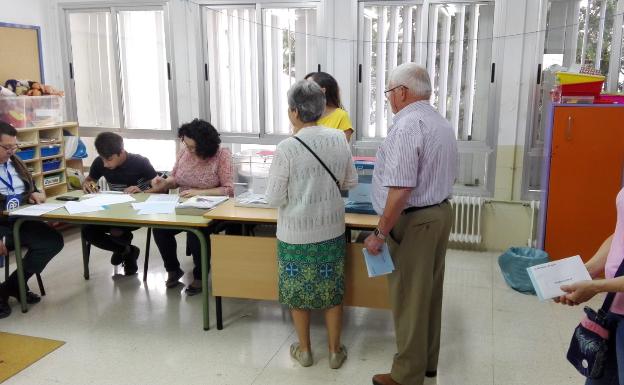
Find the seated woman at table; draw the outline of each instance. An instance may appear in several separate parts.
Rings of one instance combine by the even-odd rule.
[[[340,368],[347,355],[346,349],[340,342],[343,297],[345,288],[344,273],[346,247],[345,234],[345,211],[340,189],[348,189],[357,185],[357,174],[353,164],[349,145],[344,134],[337,130],[319,126],[317,122],[325,109],[325,94],[315,82],[303,80],[294,84],[288,92],[288,115],[294,129],[294,136],[284,140],[277,147],[269,174],[266,195],[270,206],[278,207],[277,234],[278,283],[279,301],[290,308],[299,342],[291,345],[290,355],[305,367],[312,365],[313,361],[310,345],[310,310],[315,309],[324,309],[329,342],[329,364],[332,369]],[[321,159],[315,158],[312,151]]]
[[[155,192],[166,192],[170,189],[179,188],[179,195],[184,198],[200,195],[210,195],[233,196],[233,176],[231,153],[230,149],[219,146],[221,142],[218,131],[209,123],[200,119],[196,119],[179,127],[178,134],[182,147],[170,176],[165,179],[158,176],[151,181]],[[177,257],[177,245],[175,236],[181,230],[153,229],[154,238],[164,262],[168,274],[166,285],[169,289],[175,287],[179,284],[179,279],[184,275]],[[194,264],[193,275],[193,281],[186,287],[185,292],[190,296],[198,294],[202,292],[200,243],[196,236],[191,233],[187,233],[187,244],[193,257]],[[213,228],[209,226],[204,230],[208,244],[208,256],[210,257],[209,235]]]

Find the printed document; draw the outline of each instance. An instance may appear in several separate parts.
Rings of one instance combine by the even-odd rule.
[[[579,255],[575,256],[542,264],[527,268],[528,273],[539,299],[543,301],[549,299],[561,296],[565,294],[560,288],[563,285],[568,285],[577,282],[587,280],[591,280],[591,277]]]
[[[389,252],[388,246],[384,242],[382,249],[380,253],[376,255],[371,255],[365,247],[363,250],[364,255],[369,277],[375,277],[388,274],[394,271],[394,265]]]
[[[79,202],[83,202],[91,206],[103,206],[136,201],[134,197],[129,194],[112,194],[100,193],[98,194],[94,194],[94,196],[87,199],[83,199]]]
[[[132,207],[136,210],[138,215],[161,214],[174,214],[175,212],[176,201],[165,201],[167,200],[159,201],[149,201],[149,200],[145,202],[132,203]]]
[[[52,211],[56,210],[64,206],[64,204],[48,203],[42,204],[36,204],[25,207],[10,212],[9,215],[36,216],[40,216]]]
[[[71,214],[88,213],[100,211],[104,210],[103,206],[94,205],[90,204],[88,200],[86,201],[82,201],[76,202],[72,201],[66,202],[65,207],[68,213]]]

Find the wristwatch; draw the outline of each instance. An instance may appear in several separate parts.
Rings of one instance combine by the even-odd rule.
[[[381,240],[385,240],[386,239],[386,235],[383,234],[379,229],[380,228],[376,228],[373,233],[375,236]]]

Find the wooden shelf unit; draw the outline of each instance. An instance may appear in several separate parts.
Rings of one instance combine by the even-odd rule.
[[[66,162],[64,154],[65,146],[63,133],[66,131],[75,136],[78,136],[78,123],[74,122],[66,122],[61,124],[37,127],[17,128],[17,137],[18,143],[27,142],[25,145],[20,145],[20,149],[34,149],[35,153],[33,159],[23,160],[31,170],[35,184],[40,191],[45,191],[47,196],[55,196],[67,192],[69,188],[65,171],[66,169]],[[57,155],[41,157],[41,149],[52,145],[60,145],[60,149]],[[43,171],[43,162],[50,160],[60,160],[60,166],[53,170]],[[59,182],[47,185],[44,185],[44,180],[51,175],[60,175]],[[81,165],[82,160],[67,160],[72,164]],[[54,141],[41,143],[41,139],[54,139]]]

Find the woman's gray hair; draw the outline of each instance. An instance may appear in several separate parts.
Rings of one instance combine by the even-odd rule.
[[[390,75],[389,80],[389,85],[392,87],[402,85],[408,88],[414,96],[422,97],[427,99],[430,98],[432,92],[430,79],[427,70],[423,67],[414,63],[404,63],[395,68]]]
[[[315,122],[321,117],[324,112],[326,104],[326,98],[321,88],[315,82],[307,80],[300,80],[291,86],[287,94],[289,109],[298,111],[298,118],[304,123]]]

